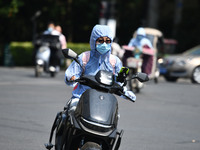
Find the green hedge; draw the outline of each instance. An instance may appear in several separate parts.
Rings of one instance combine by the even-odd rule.
[[[34,47],[32,43],[33,42],[11,42],[10,45],[10,50],[15,67],[16,66],[32,66],[33,64],[33,51]],[[90,46],[89,43],[67,43],[67,47],[73,50],[78,54],[82,53],[84,51],[90,50]]]
[[[15,66],[31,66],[33,61],[32,60],[33,56],[32,58],[33,46],[31,42],[11,42],[10,45],[10,50],[13,60]]]
[[[82,52],[90,50],[90,46],[89,43],[69,43],[68,42],[67,47],[73,50],[78,54],[82,53]]]

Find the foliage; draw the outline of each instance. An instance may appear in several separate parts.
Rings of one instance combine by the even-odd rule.
[[[32,56],[33,46],[31,42],[11,42],[10,47],[10,51],[15,65],[18,66],[28,66],[32,65]]]
[[[19,8],[25,4],[20,0],[12,0],[10,1],[0,1],[0,16],[6,18],[15,17],[15,15],[19,12]]]
[[[33,64],[33,51],[34,47],[32,43],[33,42],[11,42],[10,45],[10,50],[13,60],[15,66],[32,66]],[[82,53],[82,52],[90,50],[90,46],[89,43],[68,43],[68,48],[69,48],[73,50],[78,54]]]
[[[188,2],[190,1],[186,1],[184,2],[185,6],[184,9],[182,13],[182,20],[183,20],[179,25],[178,30],[177,28],[177,33],[178,33],[175,38],[177,38],[181,44],[179,44],[179,52],[184,51],[190,48],[200,44],[200,37],[199,39],[200,32],[200,21],[199,23],[200,17],[200,1],[198,0],[193,0],[193,3]]]
[[[90,50],[90,46],[89,43],[69,43],[68,42],[67,47],[73,50],[78,54],[79,54],[85,51],[89,51]]]
[[[100,9],[100,2],[103,0],[96,0],[94,1],[86,0],[29,0],[0,0],[0,20],[1,24],[0,29],[1,36],[0,37],[0,43],[1,47],[12,41],[32,41],[36,32],[38,34],[45,30],[49,21],[53,21],[57,24],[61,25],[63,29],[63,34],[65,35],[68,42],[79,43],[88,43],[89,41],[91,31],[94,25],[99,23]],[[173,38],[177,39],[179,43],[178,47],[180,52],[194,46],[200,42],[198,36],[200,33],[199,23],[200,15],[199,11],[200,9],[200,0],[186,1],[182,1],[182,15],[181,22],[175,25],[174,25],[176,2],[179,0],[154,0],[159,4],[157,28],[163,32],[166,38]],[[119,40],[120,45],[128,43],[134,31],[140,26],[147,26],[147,17],[149,2],[151,1],[143,0],[115,0],[116,4],[115,17],[117,20],[117,32],[116,34]],[[40,12],[40,15],[36,16],[36,12]],[[1,48],[0,56],[3,53]]]
[[[126,2],[123,1],[125,0],[117,0],[117,11],[118,9],[117,18],[118,25],[117,28],[117,36],[121,45],[128,44],[129,41],[132,37],[134,31],[140,26],[144,26],[143,24],[143,20],[144,20],[146,16],[145,15],[146,11],[145,10],[145,1],[137,0],[126,0]]]

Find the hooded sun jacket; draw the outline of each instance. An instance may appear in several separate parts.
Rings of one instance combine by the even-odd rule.
[[[128,46],[132,46],[130,47],[135,46],[140,47],[144,44],[147,44],[150,48],[154,48],[153,47],[149,39],[147,39],[145,31],[145,29],[141,27],[140,26],[137,30],[137,33],[136,38],[132,38],[129,43]]]
[[[92,31],[90,38],[90,47],[91,49],[90,54],[90,58],[86,65],[85,66],[84,74],[87,75],[94,75],[100,70],[104,70],[117,74],[120,70],[122,66],[122,64],[119,58],[115,56],[114,56],[116,60],[115,66],[115,70],[113,70],[113,66],[111,64],[109,60],[111,53],[111,43],[110,46],[110,50],[104,54],[100,54],[96,49],[96,40],[100,37],[108,37],[113,41],[112,33],[109,27],[105,25],[95,25]],[[69,67],[67,69],[65,73],[65,81],[67,85],[74,86],[76,85],[72,93],[72,98],[80,98],[83,92],[89,88],[88,86],[81,85],[77,83],[69,82],[71,77],[74,76],[77,78],[75,79],[79,78],[82,72],[82,68],[79,65],[79,64],[74,61],[73,61]],[[82,57],[84,52],[78,56],[78,60],[80,61],[81,65],[83,65]]]

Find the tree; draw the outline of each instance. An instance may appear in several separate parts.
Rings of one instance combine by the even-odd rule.
[[[89,0],[26,0],[5,0],[0,2],[0,20],[1,24],[0,29],[1,34],[0,39],[0,45],[12,41],[32,41],[33,37],[33,23],[31,19],[38,10],[42,14],[36,19],[37,27],[37,33],[40,33],[44,31],[49,21],[53,21],[57,24],[61,25],[68,41],[77,42],[88,42],[92,27],[99,23],[100,9],[100,3],[102,0],[89,1]],[[200,43],[198,36],[200,32],[199,24],[200,14],[200,4],[199,0],[187,1],[182,0],[181,14],[181,18],[178,23],[174,27],[175,7],[175,2],[178,0],[159,0],[157,8],[158,13],[157,18],[153,23],[155,23],[157,28],[163,32],[165,37],[170,38],[176,38],[179,42],[179,52]],[[116,34],[119,39],[120,44],[127,44],[132,36],[133,32],[140,26],[153,26],[147,23],[153,19],[148,17],[149,7],[149,2],[157,2],[154,0],[115,0],[116,4],[115,13],[117,20],[117,30]],[[173,32],[175,28],[177,32]],[[106,0],[110,2],[111,0]]]

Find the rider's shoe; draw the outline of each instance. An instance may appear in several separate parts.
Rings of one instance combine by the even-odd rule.
[[[50,143],[45,143],[47,144],[44,144],[46,148],[46,149],[51,150],[49,149],[53,148],[54,145]]]

